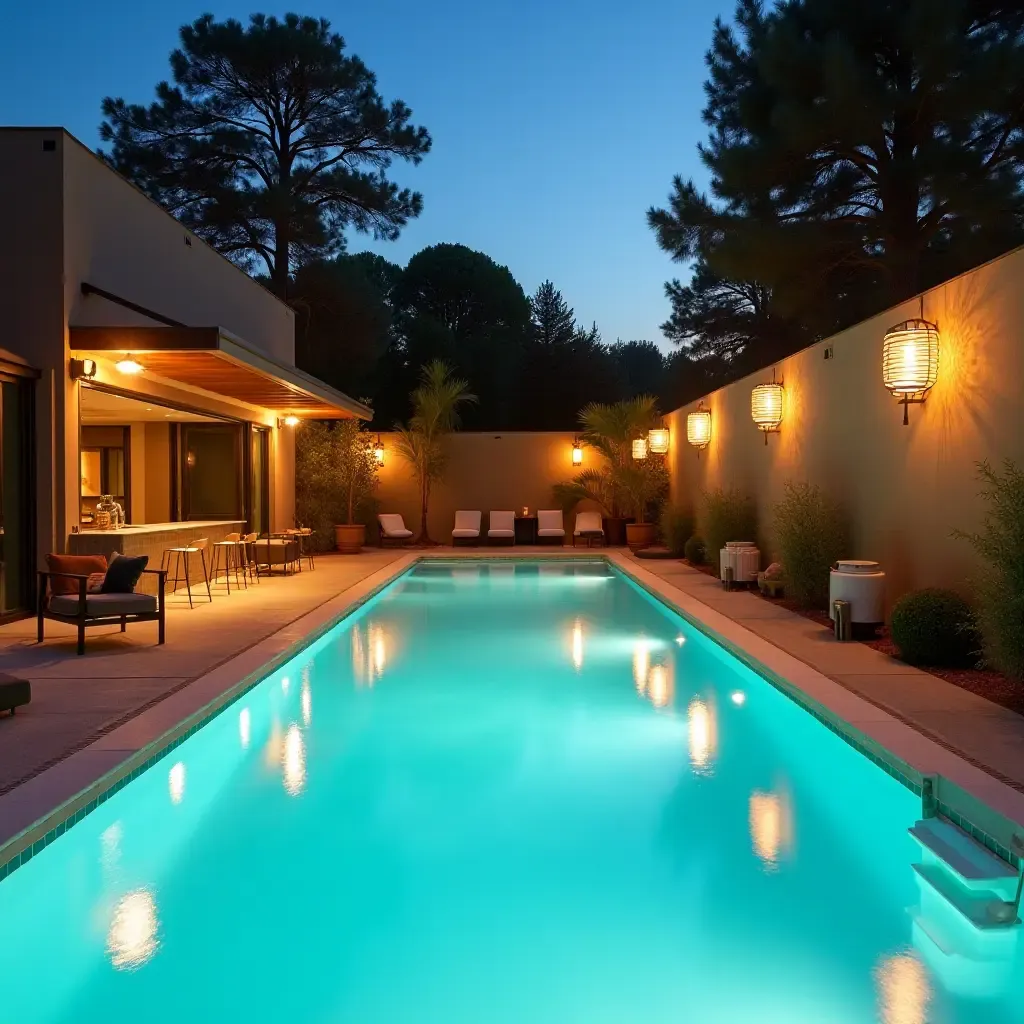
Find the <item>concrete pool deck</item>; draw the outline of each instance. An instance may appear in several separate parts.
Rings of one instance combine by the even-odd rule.
[[[0,649],[4,670],[33,680],[33,702],[12,718],[0,718],[0,846],[17,837],[5,855],[35,843],[106,787],[130,774],[164,745],[181,736],[355,606],[361,603],[419,558],[560,557],[607,557],[667,602],[768,669],[811,705],[846,723],[876,746],[921,774],[941,774],[950,801],[971,807],[971,821],[1006,847],[1017,824],[1024,830],[1024,719],[940,679],[902,665],[861,644],[839,644],[815,623],[745,592],[724,592],[715,580],[676,561],[636,560],[628,551],[569,549],[368,550],[361,555],[319,558],[315,572],[273,579],[190,610],[186,603],[169,610],[167,645],[155,647],[155,626],[140,624],[125,634],[96,632],[83,658],[76,658],[69,630],[47,622],[48,643],[36,646],[33,619],[0,627]]]

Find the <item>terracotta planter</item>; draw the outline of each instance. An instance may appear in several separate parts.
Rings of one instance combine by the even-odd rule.
[[[625,526],[627,546],[634,551],[649,547],[654,543],[656,536],[656,527],[654,523],[630,523]]]
[[[350,524],[348,525],[335,525],[335,531],[336,547],[339,552],[350,554],[360,553],[365,541],[365,532],[366,528],[364,524]]]
[[[608,546],[616,546],[620,547],[626,545],[626,524],[627,522],[625,518],[614,518],[604,517],[602,523],[605,534],[605,541]]]

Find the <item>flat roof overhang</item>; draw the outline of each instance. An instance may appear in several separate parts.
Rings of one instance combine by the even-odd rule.
[[[287,366],[252,348],[219,327],[173,327],[81,326],[69,328],[70,347],[75,356],[122,357],[129,354],[154,376],[277,413],[312,419],[370,419],[372,410],[293,366]]]

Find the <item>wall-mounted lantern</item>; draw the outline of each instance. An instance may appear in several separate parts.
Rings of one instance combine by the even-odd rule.
[[[689,444],[697,449],[698,453],[709,445],[711,434],[711,412],[703,408],[703,403],[700,403],[697,410],[687,414],[687,440]]]
[[[648,448],[648,443],[646,438],[640,438],[632,440],[632,458],[635,460],[643,460],[647,458]]]
[[[385,461],[385,448],[380,434],[378,434],[376,440],[374,451],[375,458],[378,465],[383,465]]]
[[[298,425],[300,421],[298,417],[294,415],[289,415],[278,420],[278,427],[294,427]]]
[[[95,377],[97,370],[97,364],[95,360],[91,359],[83,359],[71,358],[69,365],[69,375],[72,380],[85,379],[91,379]]]
[[[648,436],[648,450],[653,453],[660,454],[664,454],[668,452],[670,440],[670,435],[668,430],[664,428],[654,428],[649,431]]]
[[[784,388],[782,382],[776,382],[774,372],[772,382],[759,385],[752,390],[751,405],[751,413],[753,421],[765,436],[765,442],[767,446],[769,433],[778,432],[784,413]]]
[[[583,462],[583,450],[581,442],[578,438],[574,438],[572,449],[572,464],[575,466],[580,466]]]
[[[883,384],[900,401],[904,409],[903,423],[907,426],[909,404],[923,403],[930,388],[936,383],[937,377],[939,350],[939,333],[937,324],[924,320],[924,300],[921,296],[921,318],[908,320],[891,328],[885,335],[883,346]]]

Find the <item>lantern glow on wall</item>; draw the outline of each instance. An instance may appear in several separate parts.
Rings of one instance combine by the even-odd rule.
[[[664,454],[668,452],[670,440],[669,430],[662,428],[656,428],[650,430],[648,434],[648,450],[653,453],[660,454]]]
[[[759,385],[753,389],[751,399],[751,413],[753,421],[765,436],[765,442],[767,446],[769,433],[778,432],[784,413],[784,388],[782,383],[774,380],[774,371],[772,382]]]
[[[688,414],[686,423],[688,443],[697,449],[698,453],[709,445],[711,433],[711,414],[709,410],[704,410],[702,402],[697,410]]]
[[[923,318],[923,295],[921,301],[921,317],[909,320],[894,326],[886,333],[883,344],[883,384],[904,406],[904,426],[909,423],[908,409],[910,404],[923,403],[927,393],[937,380],[939,348],[939,334],[937,325]]]
[[[646,438],[640,438],[632,440],[632,456],[634,460],[642,460],[646,459],[648,450],[648,443]]]
[[[582,465],[583,461],[583,451],[581,443],[578,438],[574,440],[572,448],[572,465],[577,466]]]

